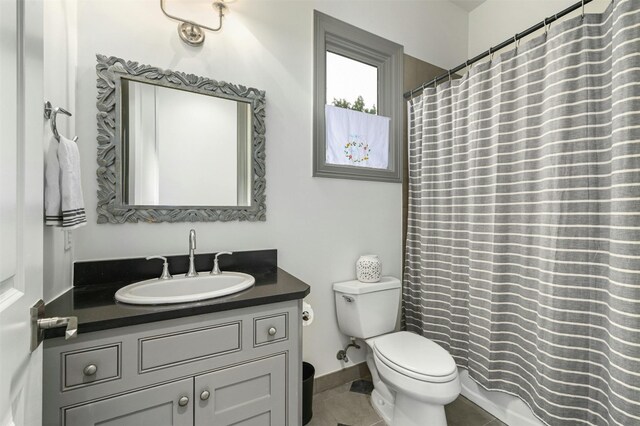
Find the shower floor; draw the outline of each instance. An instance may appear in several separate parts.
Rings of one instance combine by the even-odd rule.
[[[376,413],[371,405],[370,396],[373,386],[369,380],[357,380],[314,395],[313,406],[313,418],[306,426],[385,426],[384,422]],[[449,426],[504,426],[506,425],[461,395],[455,401],[445,407]]]

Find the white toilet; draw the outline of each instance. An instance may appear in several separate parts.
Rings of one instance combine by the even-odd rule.
[[[447,426],[444,405],[454,401],[460,393],[461,387],[455,362],[449,353],[431,340],[410,332],[395,332],[401,296],[401,282],[395,277],[383,277],[378,283],[363,283],[355,280],[333,284],[339,328],[343,334],[363,340],[368,344],[367,363],[372,375],[374,390],[371,395],[374,408],[389,426]]]

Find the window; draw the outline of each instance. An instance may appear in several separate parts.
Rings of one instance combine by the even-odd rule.
[[[319,12],[314,11],[315,35],[314,46],[314,121],[313,176],[334,178],[402,182],[402,103],[403,47]]]
[[[377,113],[376,106],[378,102],[378,71],[376,67],[327,51],[326,54],[326,104],[344,107],[375,114]],[[362,104],[359,109],[356,105],[361,98]]]

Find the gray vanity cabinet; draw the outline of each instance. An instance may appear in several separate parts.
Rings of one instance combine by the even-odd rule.
[[[193,426],[297,426],[301,424],[301,300],[294,300],[258,306],[80,334],[77,339],[68,341],[58,338],[45,340],[44,355],[44,381],[43,426]]]
[[[69,409],[66,413],[65,426],[72,426],[148,426],[154,425],[161,426],[192,426],[194,413],[191,405],[192,395],[192,379],[187,379],[142,390]],[[181,407],[180,398],[185,398],[188,402]]]
[[[215,372],[195,377],[195,391],[198,396],[195,412],[195,426],[226,426],[230,425],[245,426],[258,426],[281,425],[286,424],[286,414],[284,409],[286,405],[286,354],[281,354],[276,356],[247,363]]]

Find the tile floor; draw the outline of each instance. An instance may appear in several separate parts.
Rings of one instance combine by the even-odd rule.
[[[369,380],[357,380],[314,395],[313,408],[313,418],[306,426],[385,426],[384,422],[378,416],[371,405],[370,396],[373,386]],[[507,426],[485,411],[462,396],[460,396],[457,400],[445,407],[449,426]]]

